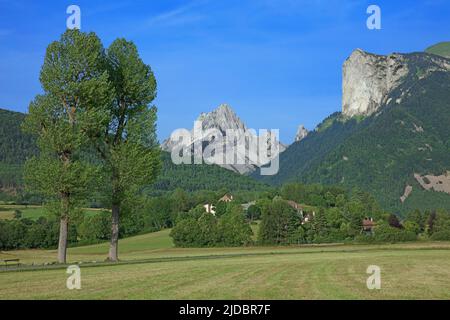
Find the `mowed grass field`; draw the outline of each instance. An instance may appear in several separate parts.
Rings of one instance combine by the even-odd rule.
[[[67,275],[65,269],[0,272],[0,299],[450,299],[450,243],[414,243],[386,245],[335,245],[280,247],[216,248],[193,249],[174,248],[167,229],[163,231],[121,240],[119,246],[122,263],[117,265],[81,265],[81,290],[67,290],[66,285]],[[103,261],[107,254],[108,243],[69,249],[69,261],[76,262]],[[18,257],[25,263],[55,261],[55,250],[24,250],[0,253],[0,259]],[[369,290],[365,284],[369,274],[365,273],[369,264],[381,267],[381,290]]]

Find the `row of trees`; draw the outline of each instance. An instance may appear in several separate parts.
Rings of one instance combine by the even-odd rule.
[[[150,66],[143,63],[134,44],[123,39],[116,39],[108,49],[104,48],[99,38],[93,33],[84,33],[77,30],[68,30],[57,40],[48,46],[40,75],[40,79],[44,93],[36,97],[29,107],[29,114],[23,125],[23,130],[36,136],[40,154],[28,160],[25,166],[25,180],[28,188],[44,196],[47,202],[53,205],[60,219],[58,253],[58,261],[65,264],[69,225],[72,217],[88,194],[89,190],[96,190],[104,194],[111,209],[111,240],[108,259],[118,261],[119,217],[125,199],[139,191],[142,186],[151,183],[155,178],[160,166],[159,151],[155,133],[156,108],[148,106],[156,96],[156,81]]]
[[[281,199],[275,199],[262,204],[262,217],[258,237],[259,244],[267,244],[284,245],[306,243],[323,243],[355,241],[360,242],[390,242],[413,241],[420,239],[439,240],[450,240],[450,213],[443,210],[422,213],[418,210],[411,213],[402,222],[393,214],[370,211],[363,201],[353,200],[342,207],[319,208],[315,215],[306,223],[301,223],[302,219],[298,213],[285,201]],[[374,217],[376,224],[371,231],[364,231],[362,222],[365,216]]]
[[[57,217],[53,216],[41,217],[35,221],[28,218],[0,221],[0,250],[27,249],[32,249],[36,248],[47,249],[54,248],[58,245],[59,239],[59,230],[60,224]],[[110,238],[110,213],[106,211],[99,212],[94,215],[86,215],[81,209],[77,214],[73,213],[71,217],[71,222],[68,229],[67,242],[72,245],[84,245],[97,243],[106,240]],[[127,228],[129,217],[123,216],[121,220],[122,224],[121,233],[124,236],[133,235],[133,233],[127,234],[130,228]]]
[[[223,246],[240,246],[254,243],[250,226],[254,225],[258,233],[257,243],[264,245],[285,245],[305,243],[350,242],[394,242],[420,239],[441,240],[450,240],[450,214],[443,210],[421,212],[417,210],[410,213],[403,219],[380,210],[371,196],[356,190],[352,192],[331,192],[328,187],[312,186],[291,186],[280,189],[279,195],[266,192],[234,194],[234,201],[230,203],[216,202],[227,190],[188,193],[180,189],[157,197],[140,196],[130,197],[123,202],[121,210],[119,233],[121,237],[125,237],[174,227],[171,234],[177,246],[188,247]],[[55,248],[58,242],[59,221],[53,215],[33,221],[21,218],[20,212],[16,212],[14,221],[0,221],[0,250],[24,248]],[[105,211],[87,215],[81,210],[72,210],[68,234],[68,242],[72,245],[82,245],[101,242],[110,238],[111,221],[110,212]],[[287,202],[289,194],[283,192],[288,189],[292,190],[291,196],[303,204],[303,215]],[[372,232],[363,232],[362,222],[365,217],[372,217],[377,225]],[[216,211],[215,215],[205,212],[203,204],[214,203]],[[57,213],[60,208],[57,204],[49,203],[46,209]],[[257,200],[244,211],[240,203],[255,200],[256,195]],[[312,207],[312,204],[326,200],[324,205]],[[260,220],[259,228],[256,228],[256,220]],[[309,218],[308,222],[303,221],[305,216]]]
[[[310,222],[302,225],[300,215],[282,199],[267,200],[256,203],[255,208],[264,207],[257,242],[262,245],[285,245],[309,243],[320,243],[349,241],[386,243],[424,239],[439,241],[450,241],[450,216],[448,212],[442,211],[423,213],[416,211],[410,213],[406,219],[401,222],[394,216],[387,216],[377,221],[377,225],[372,233],[363,233],[360,221],[347,221],[336,208],[320,210]],[[126,209],[120,220],[120,235],[124,237],[146,232],[156,231],[177,223],[171,234],[177,246],[184,247],[242,246],[254,243],[249,222],[251,218],[247,212],[247,221],[240,206],[226,204],[215,216],[204,212],[203,207],[199,206],[187,212],[177,212],[177,205],[172,197],[154,198],[140,210],[131,212]],[[59,222],[54,216],[49,218],[40,218],[36,221],[25,219],[17,219],[9,221],[0,221],[0,250],[32,248],[54,248],[58,242]],[[110,212],[100,212],[94,215],[86,215],[80,212],[77,216],[72,218],[68,234],[68,242],[73,245],[83,245],[96,243],[107,240],[110,235]],[[339,223],[339,217],[346,222]]]
[[[261,194],[257,201],[243,213],[240,205],[223,203],[216,203],[216,215],[206,213],[203,207],[199,206],[188,213],[179,215],[171,235],[176,245],[186,247],[223,246],[238,246],[252,243],[250,231],[248,235],[244,230],[249,230],[250,223],[256,220],[260,220],[257,242],[262,245],[285,245],[311,243],[352,242],[389,242],[412,241],[419,239],[442,240],[450,240],[450,214],[443,210],[432,211],[423,213],[417,210],[409,214],[402,220],[395,215],[383,211],[375,200],[370,194],[357,190],[349,192],[343,189],[330,186],[290,184],[282,187],[277,195]],[[228,224],[235,233],[226,237],[223,225],[224,220],[230,219],[230,212],[234,213],[234,223]],[[363,221],[366,217],[375,220],[375,226],[368,230],[363,228]],[[301,203],[303,207],[302,211],[294,208],[287,200],[297,201]],[[242,239],[236,242],[232,239]]]
[[[152,232],[173,227],[179,217],[186,217],[189,211],[197,207],[204,211],[202,204],[207,203],[215,203],[219,215],[226,212],[226,206],[221,202],[215,202],[227,192],[225,189],[217,191],[201,191],[188,193],[181,189],[177,189],[172,192],[157,196],[138,195],[129,197],[123,202],[121,210],[119,229],[120,238],[126,237],[138,234]],[[55,248],[58,244],[58,237],[59,223],[57,219],[59,212],[59,206],[54,203],[49,203],[44,207],[49,214],[35,221],[23,218],[19,209],[13,220],[0,221],[0,250],[34,248]],[[98,211],[94,214],[88,214],[82,209],[74,209],[71,213],[67,240],[69,245],[83,245],[96,243],[110,239],[111,219],[109,210]],[[235,196],[241,201],[253,198],[253,192],[244,192]],[[251,216],[253,220],[259,218],[258,214],[254,212]],[[260,210],[255,205],[253,209]],[[23,230],[18,233],[13,230]],[[35,232],[38,228],[40,232]],[[252,212],[251,208],[248,213]]]

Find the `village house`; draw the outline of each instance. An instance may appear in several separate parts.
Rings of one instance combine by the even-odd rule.
[[[216,208],[213,204],[209,203],[206,204],[202,206],[204,207],[206,212],[215,215],[216,213]],[[229,194],[225,194],[223,197],[218,200],[218,202],[225,202],[227,203],[233,201],[233,196]]]
[[[248,210],[250,206],[255,205],[256,205],[256,201],[252,201],[247,203],[241,204],[241,205],[244,211],[247,211]]]
[[[376,224],[373,218],[371,218],[367,217],[363,219],[362,224],[362,232],[371,233],[372,233],[374,228],[376,225]]]
[[[295,209],[300,216],[301,218],[301,224],[303,225],[309,222],[311,222],[315,215],[315,214],[314,210],[313,212],[306,213],[304,207],[296,202],[291,200],[287,200],[286,202],[294,209]]]
[[[217,201],[222,202],[229,202],[233,201],[233,196],[229,194],[225,194],[225,195]]]
[[[211,213],[211,214],[215,215],[216,212],[215,207],[214,205],[210,204],[206,204],[202,207],[204,207],[207,213]]]
[[[290,200],[285,201],[294,209],[298,212],[297,213],[301,214],[303,217],[303,207],[299,204],[294,201]]]
[[[303,225],[312,221],[312,220],[315,216],[315,211],[311,212],[313,213],[307,213],[302,215],[302,219],[301,224]]]

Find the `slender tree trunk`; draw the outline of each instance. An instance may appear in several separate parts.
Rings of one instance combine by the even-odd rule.
[[[66,214],[65,214],[61,217],[60,222],[59,240],[58,249],[58,259],[59,263],[61,263],[65,264],[66,262],[67,248],[68,228],[68,218]]]
[[[109,253],[109,260],[117,262],[118,260],[118,251],[119,229],[119,224],[120,208],[120,204],[114,203],[112,205],[112,218],[111,233],[111,237]]]
[[[62,209],[60,223],[58,250],[58,262],[64,264],[66,263],[67,251],[68,232],[68,228],[70,209],[70,194],[66,191],[60,192]],[[70,153],[68,152],[63,154],[61,159],[65,168],[70,164]]]

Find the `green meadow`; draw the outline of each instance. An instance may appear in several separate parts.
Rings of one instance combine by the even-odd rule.
[[[71,264],[81,262],[82,290],[67,290],[66,285],[67,276],[65,266],[41,266],[46,262],[55,261],[56,250],[24,250],[0,252],[0,260],[18,258],[25,265],[40,264],[36,270],[0,272],[0,299],[239,299],[450,299],[450,242],[433,242],[373,245],[322,245],[279,247],[207,248],[175,248],[169,236],[170,230],[164,230],[159,232],[141,235],[121,240],[119,246],[121,262],[117,264],[104,263],[109,245],[105,243],[69,249],[68,258]],[[381,269],[381,290],[369,290],[365,283],[369,276],[366,272],[368,265],[378,265]]]

